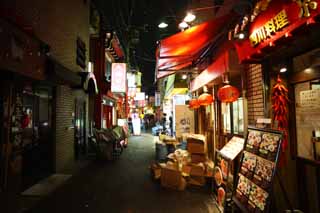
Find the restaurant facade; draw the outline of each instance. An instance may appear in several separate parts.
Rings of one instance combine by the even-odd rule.
[[[210,63],[197,63],[202,58],[198,56],[181,62],[170,57],[176,64],[165,72],[161,72],[161,60],[166,60],[161,55],[161,46],[170,40],[165,38],[164,43],[160,42],[158,60],[158,74],[168,74],[186,72],[191,73],[189,90],[199,102],[195,105],[189,101],[190,108],[194,109],[196,133],[206,135],[209,155],[214,160],[217,150],[221,150],[234,135],[247,139],[248,131],[252,127],[266,129],[280,130],[282,134],[281,149],[274,174],[276,176],[271,185],[271,191],[266,199],[270,209],[281,212],[286,209],[299,209],[305,212],[319,212],[320,179],[319,174],[319,104],[319,86],[318,54],[319,43],[317,39],[319,35],[319,2],[315,1],[305,3],[304,1],[258,1],[250,13],[230,22],[230,26],[218,27],[221,31],[226,30],[221,39],[217,39],[217,33],[212,35],[211,48],[207,49],[212,54],[206,57]],[[242,168],[243,158],[239,156],[233,162],[231,167],[234,172],[234,185],[232,191],[237,200],[236,194],[242,179]],[[252,208],[254,202],[248,194],[248,198],[243,197],[234,202],[243,210]],[[199,105],[200,96],[204,93],[210,94],[213,98],[206,98],[207,103]],[[197,26],[180,33],[187,35],[191,31],[196,31]],[[175,49],[178,53],[179,46],[176,42]],[[205,48],[200,44],[199,48],[195,52]],[[239,38],[239,34],[243,32],[244,38]],[[167,64],[175,64],[167,59]],[[215,28],[219,18],[216,18]],[[198,72],[195,69],[204,71]]]

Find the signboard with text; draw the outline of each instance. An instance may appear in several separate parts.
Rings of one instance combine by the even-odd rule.
[[[280,39],[284,39],[291,36],[294,36],[292,32],[306,24],[313,23],[316,16],[320,14],[319,0],[309,1],[299,1],[275,0],[273,1],[269,1],[264,5],[264,9],[259,11],[257,14],[252,14],[248,19],[253,19],[249,25],[249,38],[239,42],[236,42],[236,47],[240,61],[250,60],[251,57],[261,54],[264,48],[274,46],[274,43]]]
[[[126,76],[127,67],[126,63],[112,63],[112,67],[111,84],[111,90],[112,92],[121,93],[125,93],[126,91]]]

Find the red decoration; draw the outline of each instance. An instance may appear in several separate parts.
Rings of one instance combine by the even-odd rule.
[[[220,101],[226,103],[230,103],[235,101],[239,98],[240,94],[239,90],[235,87],[230,85],[226,85],[224,86],[218,90],[218,97]]]
[[[196,109],[200,107],[198,100],[199,99],[191,99],[189,102],[189,108],[194,109]]]
[[[272,101],[273,117],[274,121],[278,121],[278,129],[284,131],[284,136],[282,144],[282,151],[285,151],[288,141],[288,131],[287,133],[288,125],[288,117],[287,119],[288,111],[288,101],[289,103],[288,94],[288,89],[282,84],[280,83],[282,82],[279,76],[278,76],[277,80],[277,84],[275,84],[272,90]]]
[[[202,93],[204,94],[201,94],[198,98],[199,105],[204,106],[210,105],[214,100],[214,99],[212,95],[207,93]]]

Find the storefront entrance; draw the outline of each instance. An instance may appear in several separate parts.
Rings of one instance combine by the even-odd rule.
[[[320,71],[315,59],[319,50],[315,50],[294,58],[294,72],[290,78],[291,87],[294,92],[295,108],[294,106],[295,120],[292,135],[294,136],[296,147],[295,154],[297,157],[297,171],[299,194],[304,195],[300,197],[303,208],[306,212],[317,212],[316,209],[320,209],[319,199],[320,197]]]
[[[40,180],[47,177],[54,172],[54,145],[52,127],[52,92],[50,88],[46,87],[37,87],[33,88],[25,88],[23,91],[23,110],[25,118],[22,123],[23,159],[22,172],[22,191],[33,185]]]
[[[86,156],[87,151],[86,138],[86,103],[85,101],[80,99],[76,99],[75,108],[75,157],[76,159],[80,159]]]

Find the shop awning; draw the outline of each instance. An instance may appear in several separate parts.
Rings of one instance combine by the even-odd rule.
[[[98,87],[95,76],[93,72],[84,72],[80,73],[84,76],[85,76],[83,82],[83,87],[86,92],[89,92],[90,88],[90,86],[93,87],[95,94],[98,94],[99,92]]]
[[[156,68],[156,74],[157,78],[161,78],[167,76],[176,72],[194,65],[195,61],[205,52],[219,35],[226,22],[232,18],[231,14],[226,15],[204,23],[190,28],[184,31],[164,39],[159,42],[158,48],[156,54],[157,63]]]
[[[190,88],[191,92],[193,92],[204,86],[215,79],[221,75],[226,71],[229,70],[229,54],[227,50],[226,50],[222,52],[212,64],[208,66],[208,68],[201,72],[190,84]]]

